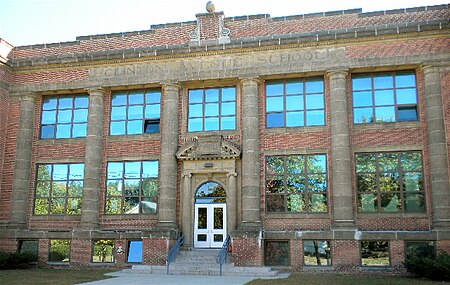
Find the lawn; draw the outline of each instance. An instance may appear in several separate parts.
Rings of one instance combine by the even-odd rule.
[[[22,284],[27,285],[27,284],[34,285],[52,285],[56,284],[61,285],[71,285],[79,283],[111,278],[103,274],[113,271],[105,269],[88,270],[66,269],[38,269],[34,268],[32,269],[10,270],[0,270],[0,285]]]
[[[443,282],[431,281],[404,276],[382,275],[365,274],[357,275],[336,274],[330,273],[301,273],[299,274],[292,274],[289,278],[270,280],[269,279],[263,280],[259,279],[250,282],[245,285],[297,285],[301,284],[310,285],[425,285],[450,284],[450,282]]]

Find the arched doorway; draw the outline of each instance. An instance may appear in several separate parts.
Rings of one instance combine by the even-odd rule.
[[[195,248],[217,248],[221,247],[226,237],[227,231],[227,222],[226,215],[227,211],[226,202],[226,192],[223,186],[213,181],[208,181],[199,186],[195,193],[194,245]]]

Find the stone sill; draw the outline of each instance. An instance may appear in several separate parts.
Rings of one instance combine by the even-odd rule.
[[[420,121],[407,121],[403,122],[382,122],[378,123],[358,124],[353,124],[352,129],[353,131],[368,130],[372,130],[389,129],[410,128],[421,128],[422,125]]]
[[[100,219],[99,223],[104,223],[109,221],[126,220],[134,220],[132,221],[141,220],[157,220],[157,215],[155,214],[120,214],[122,215],[116,214],[118,215],[112,214],[104,214],[102,219]]]
[[[266,135],[273,134],[281,134],[302,133],[323,132],[325,132],[327,128],[326,124],[325,126],[315,126],[295,127],[274,128],[267,128],[263,129],[262,133]]]
[[[265,219],[325,219],[329,221],[330,217],[329,213],[291,213],[293,214],[287,213],[267,213],[262,217]]]
[[[49,221],[53,222],[70,221],[80,221],[81,219],[81,214],[79,214],[77,215],[34,215],[30,217],[29,222],[34,222]]]
[[[106,139],[107,142],[113,142],[132,141],[148,141],[152,140],[157,141],[161,140],[161,133],[154,133],[152,134],[148,134],[128,135],[108,135]]]
[[[423,212],[425,213],[356,213],[356,221],[360,218],[364,219],[379,218],[385,219],[388,218],[417,218],[430,219],[431,222],[431,217],[427,214],[429,213]]]

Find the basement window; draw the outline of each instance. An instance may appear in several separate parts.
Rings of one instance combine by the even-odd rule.
[[[133,241],[128,241],[128,245],[127,260],[128,263],[142,263],[142,240],[131,240]]]
[[[310,240],[304,240],[303,243],[304,258],[304,262],[305,266],[331,266],[331,246],[330,241]]]
[[[390,266],[389,245],[389,241],[362,241],[361,244],[361,265],[369,267],[386,267]]]

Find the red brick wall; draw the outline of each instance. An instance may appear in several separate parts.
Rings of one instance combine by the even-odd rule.
[[[263,257],[263,241],[259,240],[256,238],[247,238],[233,237],[232,242],[232,246],[233,250],[232,255],[232,259],[236,266],[262,266],[264,258]]]
[[[92,241],[87,239],[72,239],[71,242],[71,251],[70,255],[71,265],[77,267],[81,267],[88,266],[91,261],[92,257]]]
[[[143,264],[156,265],[165,265],[167,253],[170,247],[174,242],[174,240],[170,240],[165,238],[143,238],[142,253],[142,260]]]
[[[448,161],[449,167],[450,165],[450,72],[443,72],[441,75],[441,89],[443,100],[443,108],[445,121],[446,139],[447,147]],[[450,166],[449,168],[449,178],[450,176]]]
[[[16,252],[18,248],[18,243],[16,239],[0,239],[0,251],[7,252]]]
[[[304,255],[303,250],[303,241],[299,239],[293,239],[295,240],[290,240],[290,266],[292,271],[300,271],[303,267],[303,259]]]
[[[439,253],[439,251],[443,251],[449,254],[450,254],[450,240],[439,240],[437,241],[436,242],[436,249]]]
[[[360,258],[360,242],[355,240],[335,240],[331,243],[333,270],[338,271],[352,271],[359,270]]]
[[[405,248],[404,241],[402,240],[393,240],[389,242],[390,265],[396,269],[404,268],[403,263],[405,256]]]
[[[77,69],[75,70],[71,70],[49,71],[42,72],[24,73],[15,73],[12,78],[12,84],[26,84],[41,83],[62,82],[79,81],[88,79],[88,69]]]
[[[1,194],[2,184],[3,170],[4,154],[5,150],[6,134],[6,129],[8,116],[9,102],[9,95],[4,90],[0,89],[0,192]],[[2,69],[0,69],[0,74],[2,73]],[[0,77],[0,82],[2,82],[2,80]],[[1,219],[1,214],[0,216],[0,221]]]
[[[14,171],[14,165],[16,150],[16,146],[19,122],[19,113],[20,111],[19,102],[15,101],[11,101],[9,105],[8,112],[8,120],[6,124],[4,156],[3,159],[3,176],[1,181],[2,185],[0,195],[0,204],[2,205],[0,208],[0,221],[6,221],[10,218],[11,204],[12,187]]]

